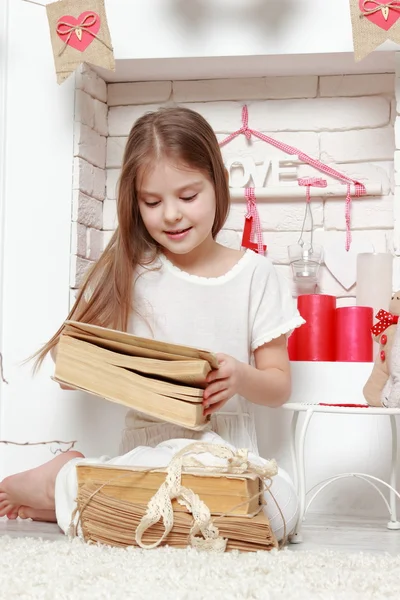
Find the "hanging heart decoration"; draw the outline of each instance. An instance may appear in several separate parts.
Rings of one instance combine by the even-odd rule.
[[[400,1],[396,0],[359,0],[359,5],[361,13],[361,17],[365,17],[376,26],[386,31],[395,25],[400,16]]]
[[[340,284],[347,290],[351,289],[356,282],[357,272],[357,255],[361,253],[372,252],[373,248],[372,244],[367,241],[353,241],[350,249],[346,250],[343,246],[342,242],[336,240],[331,242],[328,241],[324,243],[324,261],[327,268]]]
[[[101,24],[99,15],[92,11],[85,11],[76,18],[70,15],[65,15],[58,19],[56,31],[61,40],[64,41],[64,45],[60,52],[61,55],[66,47],[68,45],[83,53],[97,36]]]

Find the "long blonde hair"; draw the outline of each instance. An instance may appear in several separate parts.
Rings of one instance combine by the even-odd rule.
[[[214,185],[216,200],[216,212],[212,232],[214,239],[222,227],[229,211],[229,190],[221,153],[216,137],[210,125],[200,114],[184,107],[162,108],[144,115],[136,121],[131,130],[126,144],[118,187],[117,204],[118,226],[101,256],[88,273],[67,319],[84,322],[126,331],[130,314],[133,309],[132,302],[133,277],[137,266],[144,263],[146,254],[155,257],[159,248],[145,228],[139,211],[137,192],[139,170],[164,157],[179,161],[196,170],[203,172]],[[32,357],[35,361],[35,371],[39,368],[48,352],[55,347],[64,328],[64,323],[47,343]]]

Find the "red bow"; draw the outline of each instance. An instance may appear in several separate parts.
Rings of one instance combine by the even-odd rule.
[[[394,315],[382,309],[375,315],[378,321],[371,329],[371,333],[372,332],[374,336],[378,336],[386,330],[390,325],[397,324],[399,319],[399,315]]]

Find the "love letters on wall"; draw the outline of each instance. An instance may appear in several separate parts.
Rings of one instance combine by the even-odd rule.
[[[62,0],[46,5],[57,79],[59,84],[67,79],[81,63],[85,62],[111,70],[115,70],[115,63],[112,45],[105,11],[104,0]]]
[[[350,0],[350,7],[353,35],[355,61],[360,61],[385,41],[390,40],[396,43],[400,43],[400,0]]]

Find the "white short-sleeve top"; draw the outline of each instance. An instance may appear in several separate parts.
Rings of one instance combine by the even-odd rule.
[[[285,279],[280,276],[269,259],[247,250],[232,269],[222,276],[209,278],[191,275],[174,266],[164,255],[160,255],[152,265],[140,268],[135,278],[133,296],[134,309],[127,330],[137,336],[150,337],[163,341],[188,345],[212,351],[228,354],[243,362],[251,364],[254,350],[277,337],[289,333],[304,322],[299,314]],[[212,416],[211,428],[229,442],[237,447],[246,447],[257,452],[255,427],[251,403],[237,395],[228,401],[220,412]],[[126,452],[138,445],[155,445],[161,441],[175,437],[195,437],[198,433],[165,423],[148,421],[133,411],[128,412],[121,451]]]

